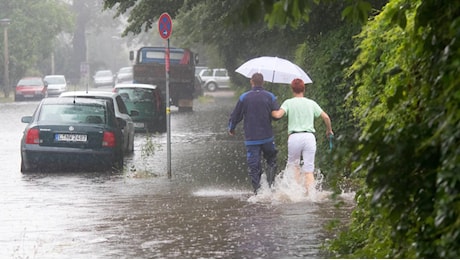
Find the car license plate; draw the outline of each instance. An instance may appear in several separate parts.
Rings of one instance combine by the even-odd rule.
[[[55,140],[57,141],[74,142],[86,142],[87,140],[87,135],[79,134],[56,134],[55,136]]]
[[[144,128],[144,123],[140,122],[134,122],[134,127],[137,128]]]

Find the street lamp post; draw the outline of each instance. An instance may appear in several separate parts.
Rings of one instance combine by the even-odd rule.
[[[9,97],[9,90],[10,86],[9,85],[9,63],[8,44],[8,25],[10,24],[11,20],[6,18],[4,19],[0,19],[0,23],[4,28],[4,89],[5,97]]]
[[[90,81],[90,75],[89,50],[89,37],[91,33],[89,32],[85,32],[85,51],[86,49],[85,56],[85,68],[84,70],[86,74],[85,75],[85,79],[86,91],[90,90],[89,89]]]
[[[111,48],[112,54],[111,52],[112,60],[112,67],[114,72],[118,71],[117,70],[117,56],[115,50],[114,41],[117,41],[121,39],[120,37],[116,36],[111,36]],[[118,47],[118,44],[117,45]]]

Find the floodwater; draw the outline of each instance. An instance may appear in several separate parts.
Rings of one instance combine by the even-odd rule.
[[[253,195],[246,168],[245,155],[241,126],[237,127],[238,134],[234,137],[229,136],[226,131],[228,117],[235,103],[232,92],[222,91],[207,97],[196,100],[194,112],[180,113],[173,109],[171,116],[171,154],[172,178],[167,178],[167,159],[166,134],[136,134],[134,154],[125,157],[125,168],[122,173],[64,172],[60,173],[20,174],[20,163],[19,142],[25,125],[19,121],[21,116],[32,114],[38,102],[0,103],[0,116],[3,122],[0,128],[0,204],[0,258],[321,258],[325,255],[320,248],[330,235],[324,228],[330,221],[337,220],[346,222],[353,205],[353,193],[344,193],[339,199],[345,206],[336,208],[338,201],[330,198],[330,192],[321,189],[321,183],[317,182],[317,190],[308,196],[291,180],[289,172],[284,172],[282,179],[278,178],[274,190],[269,190],[265,181],[263,190],[258,196]]]

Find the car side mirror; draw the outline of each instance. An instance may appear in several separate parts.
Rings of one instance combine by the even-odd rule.
[[[131,110],[130,112],[130,116],[139,116],[139,111],[137,110]]]
[[[33,117],[31,116],[25,116],[21,118],[21,122],[24,123],[28,123],[32,122]]]

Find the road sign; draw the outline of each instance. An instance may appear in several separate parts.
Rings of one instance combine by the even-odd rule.
[[[160,15],[158,23],[158,29],[161,37],[166,40],[168,45],[165,51],[165,63],[166,85],[166,97],[167,103],[166,112],[167,134],[167,168],[168,178],[171,178],[171,132],[170,127],[171,129],[170,122],[170,99],[169,80],[170,82],[169,75],[170,64],[169,49],[169,37],[171,36],[172,28],[172,22],[171,18],[168,13],[164,13]]]
[[[161,13],[158,23],[158,28],[160,35],[163,39],[168,39],[170,36],[172,32],[172,21],[170,15],[167,13],[163,13],[162,15]]]

